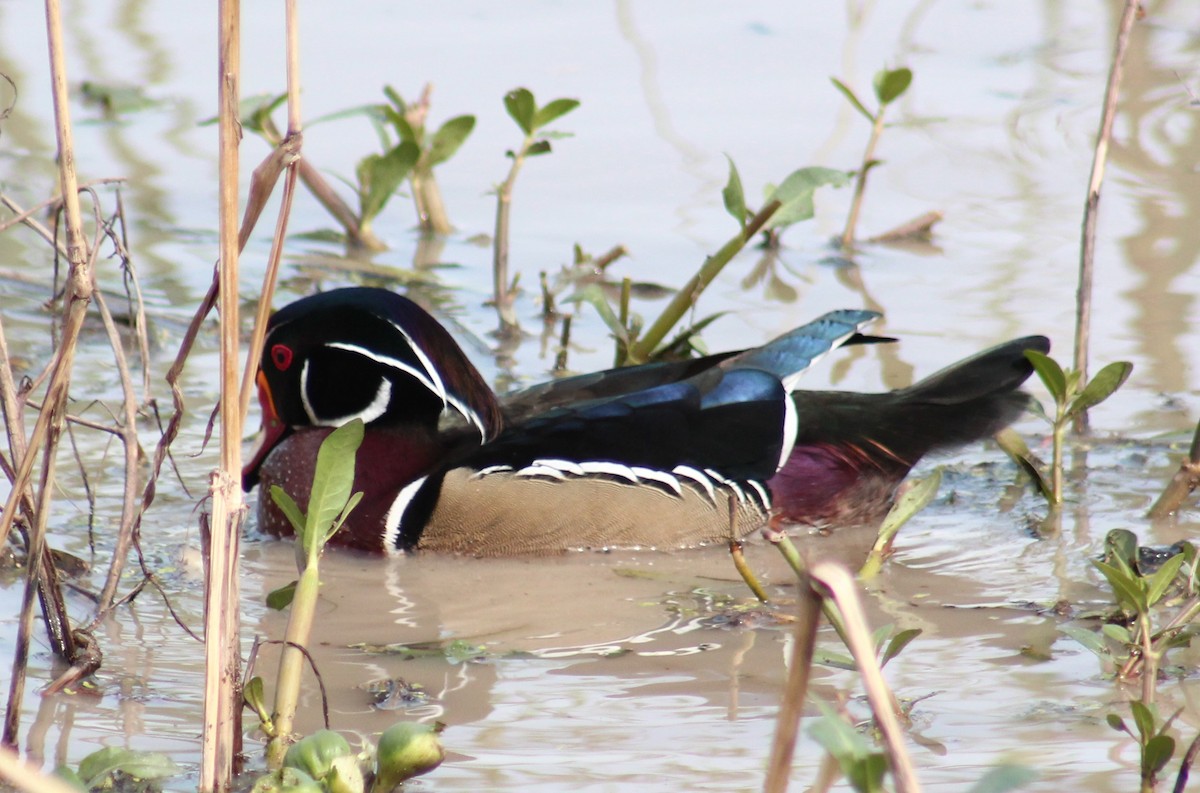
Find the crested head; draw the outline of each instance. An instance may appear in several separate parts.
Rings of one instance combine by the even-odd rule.
[[[417,303],[387,290],[361,287],[334,290],[298,300],[275,313],[268,324],[258,378],[260,399],[268,441],[245,472],[245,484],[252,487],[255,468],[285,433],[308,427],[337,427],[358,417],[369,426],[413,426],[435,430],[447,420],[473,428],[484,443],[497,435],[503,423],[497,398],[448,332]]]

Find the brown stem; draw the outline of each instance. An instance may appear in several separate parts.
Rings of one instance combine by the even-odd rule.
[[[800,574],[798,613],[794,636],[795,642],[777,722],[763,793],[783,793],[787,788],[811,668],[822,598],[813,588],[808,573]]]
[[[881,107],[875,116],[871,134],[864,152],[862,162],[856,178],[853,196],[847,222],[840,240],[842,249],[851,247],[854,241],[856,228],[865,194],[865,186],[877,144],[883,130],[884,107]]]
[[[1104,173],[1123,71],[1123,66],[1132,27],[1137,15],[1140,0],[1126,0],[1118,29],[1105,95],[1104,103],[1085,204],[1082,232],[1081,253],[1076,299],[1077,305],[1074,357],[1074,369],[1081,374],[1081,382],[1087,382],[1089,338],[1097,213]],[[1088,414],[1086,410],[1077,413],[1074,423],[1075,432],[1085,432],[1088,426]]]
[[[510,337],[520,330],[514,306],[514,296],[511,292],[508,274],[509,248],[509,233],[512,193],[516,178],[523,164],[529,147],[533,141],[532,136],[527,136],[519,149],[512,156],[513,161],[508,175],[497,191],[497,209],[495,231],[493,243],[493,266],[494,300],[500,324],[498,331],[502,337]]]

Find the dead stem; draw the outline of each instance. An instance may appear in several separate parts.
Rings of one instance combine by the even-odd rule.
[[[1077,294],[1074,360],[1074,370],[1080,373],[1080,382],[1088,382],[1088,356],[1097,213],[1104,173],[1123,71],[1123,66],[1131,31],[1139,6],[1139,0],[1126,0],[1120,21],[1106,89],[1102,115],[1085,203]],[[1076,415],[1074,426],[1076,432],[1085,432],[1088,426],[1088,414],[1085,409]]]
[[[238,381],[239,306],[238,301],[238,187],[240,63],[240,0],[219,0],[218,82],[219,178],[218,220],[220,247],[217,296],[220,322],[220,401],[222,418],[220,468],[213,472],[210,485],[212,527],[206,571],[205,610],[205,673],[202,748],[199,789],[207,793],[231,788],[235,757],[239,750],[240,681],[238,564],[241,520],[243,511],[239,477],[241,430]]]
[[[855,659],[877,724],[887,748],[887,755],[898,793],[917,793],[921,788],[904,745],[902,733],[895,709],[895,699],[883,678],[868,627],[864,618],[854,579],[844,567],[830,562],[816,564],[812,571],[812,578],[828,590],[842,615],[846,627],[845,640]]]
[[[809,574],[799,575],[799,601],[793,648],[783,697],[778,715],[766,780],[764,784],[764,793],[782,793],[787,789],[812,663],[822,598],[813,588]]]
[[[112,603],[124,566],[133,534],[138,486],[138,469],[139,449],[136,412],[137,398],[119,333],[102,294],[97,291],[94,297],[112,348],[123,392],[124,415],[120,433],[125,453],[124,485],[121,517],[114,541],[108,576],[101,592],[97,611],[102,611]]]

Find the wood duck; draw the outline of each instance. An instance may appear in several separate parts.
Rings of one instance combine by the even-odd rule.
[[[332,428],[361,417],[366,429],[357,457],[354,488],[365,496],[332,542],[376,552],[436,551],[486,556],[557,553],[575,549],[651,548],[674,549],[726,541],[761,528],[802,524],[823,528],[879,522],[890,506],[894,489],[916,462],[932,449],[969,443],[1005,427],[1025,409],[1029,397],[1017,389],[1032,372],[1023,350],[1049,351],[1049,340],[1036,336],[1010,341],[951,366],[908,388],[877,394],[795,390],[799,375],[818,358],[840,345],[881,340],[858,333],[879,314],[861,310],[833,311],[756,349],[678,362],[651,364],[562,379],[498,399],[444,328],[415,303],[386,289],[346,288],[306,297],[276,312],[270,322],[257,379],[264,426],[262,445],[244,470],[243,487],[264,486],[257,507],[259,529],[279,536],[291,528],[266,492],[277,483],[303,507],[307,502],[317,449]]]

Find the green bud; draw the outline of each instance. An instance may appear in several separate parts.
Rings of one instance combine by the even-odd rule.
[[[314,779],[321,780],[329,773],[332,762],[338,757],[351,756],[352,751],[347,741],[339,734],[333,731],[323,729],[305,737],[287,749],[284,759],[284,767],[298,769],[309,775]]]
[[[350,755],[343,755],[332,760],[329,772],[323,781],[329,793],[365,793],[365,782],[364,775],[357,757]]]
[[[284,767],[278,771],[267,774],[257,779],[250,793],[324,793],[321,785],[305,772],[291,767]]]
[[[376,777],[371,793],[388,793],[404,780],[427,773],[437,767],[443,761],[445,754],[437,735],[443,727],[440,723],[432,725],[409,722],[403,722],[392,726],[381,734],[378,744]]]

